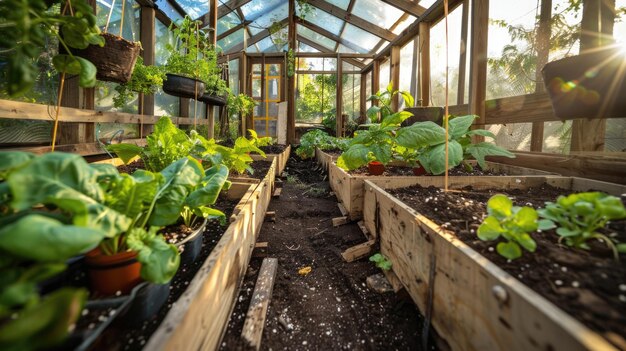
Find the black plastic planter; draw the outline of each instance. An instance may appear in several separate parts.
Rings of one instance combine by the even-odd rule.
[[[207,220],[205,219],[201,225],[194,232],[179,243],[175,244],[179,249],[181,253],[181,265],[192,262],[200,255],[202,247],[205,228],[206,228]]]
[[[130,295],[132,301],[128,309],[121,318],[121,322],[125,325],[135,325],[150,319],[156,315],[164,304],[167,302],[170,290],[170,283],[164,284],[156,284],[145,282],[134,288]]]
[[[594,51],[562,59],[547,63],[542,70],[543,79],[548,93],[551,99],[554,112],[557,117],[562,119],[589,118],[626,117],[626,54],[615,47],[598,48]]]
[[[205,91],[205,84],[201,80],[195,79],[174,74],[166,73],[166,78],[163,82],[163,91],[168,94],[171,95],[184,98],[189,98],[194,99],[203,95]]]
[[[409,126],[417,122],[431,121],[441,126],[443,122],[444,109],[441,107],[408,107],[403,110],[413,113],[413,116],[409,117],[409,118],[402,122],[401,126]]]
[[[201,96],[200,96],[198,100],[212,106],[222,106],[226,105],[226,98],[224,97],[214,95],[207,93],[205,93]]]

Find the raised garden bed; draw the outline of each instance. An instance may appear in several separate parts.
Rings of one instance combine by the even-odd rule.
[[[390,194],[384,189],[396,189],[414,185],[443,187],[443,180],[439,177],[424,177],[411,182],[405,180],[373,179],[365,181],[364,208],[364,221],[367,229],[377,237],[380,242],[381,251],[392,263],[392,278],[405,287],[422,312],[428,311],[428,300],[432,301],[432,323],[439,334],[453,350],[612,350],[617,348],[600,335],[593,331],[483,256],[458,238],[455,234],[439,225]],[[593,189],[617,195],[626,193],[626,187],[619,185],[578,178],[556,177],[515,177],[457,177],[451,179],[450,189],[460,189],[470,185],[475,192],[482,189],[521,189],[536,188],[546,184],[563,189],[566,193]],[[549,267],[530,267],[530,269],[549,269]]]
[[[381,180],[392,183],[405,182],[405,184],[416,184],[413,182],[423,180],[427,182],[429,178],[438,178],[443,179],[443,176],[417,176],[413,175],[407,176],[373,176],[366,174],[351,174],[340,168],[339,168],[334,161],[329,164],[329,179],[331,187],[347,211],[351,220],[357,220],[362,218],[363,214],[364,181],[370,179]],[[488,178],[501,177],[501,174],[511,175],[538,176],[543,176],[551,174],[543,171],[489,162],[487,162],[487,170],[500,175],[496,176],[484,176]],[[460,176],[452,176],[450,182],[454,182],[453,178],[466,178],[477,179],[476,177]],[[478,169],[476,165],[473,166]]]
[[[230,225],[178,301],[174,304],[161,324],[146,344],[145,350],[174,350],[217,349],[236,301],[238,291],[245,274],[257,236],[259,232],[272,195],[272,190],[275,174],[272,167],[266,176],[257,184],[245,184],[248,188],[230,218]]]
[[[258,160],[266,160],[270,161],[274,159],[278,160],[276,161],[275,175],[280,177],[286,166],[288,158],[289,159],[291,151],[291,145],[287,145],[286,147],[282,148],[276,145],[271,145],[267,147],[263,147],[260,149],[268,148],[268,151],[264,150],[266,153],[266,158],[256,154],[252,155],[253,160],[257,161]],[[277,151],[281,148],[283,150],[279,153],[269,153],[267,152]]]
[[[320,149],[316,147],[315,152],[315,157],[318,163],[323,166],[324,169],[328,172],[331,163],[333,163],[338,158],[341,153],[339,152],[335,153],[321,150]]]

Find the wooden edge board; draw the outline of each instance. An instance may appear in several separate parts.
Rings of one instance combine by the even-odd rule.
[[[262,263],[247,313],[242,332],[242,338],[246,347],[258,350],[260,349],[263,330],[264,329],[266,316],[273,289],[276,274],[279,261],[275,258],[265,258]]]
[[[375,237],[372,236],[366,227],[364,221],[362,220],[360,221],[358,221],[357,224],[360,229],[365,237],[369,240],[375,240]]]
[[[332,218],[332,223],[333,227],[337,227],[348,223],[348,217],[344,216],[340,217]]]
[[[347,210],[346,209],[342,203],[339,203],[337,204],[340,211],[342,215],[343,216],[347,216],[348,214]]]
[[[276,188],[275,189],[273,195],[274,198],[278,198],[280,197],[282,192],[282,188],[278,187]]]
[[[352,262],[362,258],[370,254],[372,250],[372,246],[375,244],[375,240],[368,240],[368,241],[351,247],[342,252],[342,258],[347,262]]]
[[[509,348],[513,350],[543,350],[547,348],[555,350],[612,350],[616,349],[598,334],[592,331],[488,260],[461,241],[452,233],[443,229],[391,195],[373,181],[365,181],[369,190],[366,194],[367,200],[379,202],[385,211],[379,237],[381,244],[381,252],[392,261],[392,268],[420,309],[424,311],[428,287],[429,256],[435,253],[437,262],[435,285],[433,324],[443,338],[447,340],[453,349],[473,350]],[[571,188],[574,183],[572,178],[557,179],[549,177],[545,179],[563,188]],[[493,294],[496,287],[504,292],[505,299],[501,302]],[[372,223],[371,211],[365,211],[366,226]],[[590,182],[604,191],[602,182]],[[513,183],[523,189],[527,184]],[[391,218],[391,213],[397,213],[398,218]],[[467,299],[472,303],[464,303]]]

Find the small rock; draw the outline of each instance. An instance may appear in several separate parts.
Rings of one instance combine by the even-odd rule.
[[[367,277],[366,282],[368,287],[376,292],[381,294],[389,292],[393,292],[393,288],[386,278],[383,273],[379,273],[374,275]]]

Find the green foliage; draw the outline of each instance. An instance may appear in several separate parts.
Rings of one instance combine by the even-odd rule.
[[[475,158],[481,169],[486,167],[485,156],[504,156],[513,158],[514,154],[494,144],[483,142],[475,144],[471,144],[471,135],[478,135],[495,138],[491,132],[484,130],[469,130],[476,116],[468,115],[450,118],[448,122],[449,131],[448,152],[448,167],[452,168],[458,166],[464,160],[471,157]],[[436,175],[444,173],[446,168],[445,155],[445,129],[433,122],[427,121],[418,123],[402,128],[398,131],[396,140],[399,146],[418,150],[419,154],[418,159],[427,172]]]
[[[337,138],[329,135],[325,132],[318,129],[314,129],[304,134],[300,139],[300,146],[295,151],[298,156],[304,159],[310,158],[314,156],[316,147],[322,150],[338,150],[345,151],[348,147],[349,139],[343,138]]]
[[[250,136],[250,141],[253,146],[258,147],[268,146],[273,144],[274,140],[270,137],[265,137],[259,138],[258,135],[255,130],[251,129],[247,129]]]
[[[0,39],[0,46],[7,64],[2,66],[1,75],[6,83],[4,87],[10,96],[19,96],[31,90],[39,74],[36,60],[42,53],[47,37],[56,37],[62,46],[68,54],[57,54],[52,60],[55,68],[60,72],[79,75],[79,83],[84,87],[94,87],[96,69],[92,62],[73,56],[70,48],[85,49],[89,44],[104,46],[104,40],[101,36],[92,7],[84,0],[75,0],[71,2],[72,9],[61,13],[60,8],[67,6],[66,1],[56,0],[35,0],[31,1],[11,0],[3,0],[0,4],[0,17],[3,29]]]
[[[377,253],[369,258],[369,261],[374,262],[378,268],[388,271],[392,268],[392,262],[388,260],[385,256],[380,253]]]
[[[290,48],[287,53],[287,76],[289,77],[293,77],[295,73],[295,57],[293,49]]]
[[[410,107],[414,106],[414,99],[410,93],[403,91],[393,91],[393,86],[391,82],[385,90],[379,92],[371,96],[366,100],[371,101],[377,101],[379,105],[373,105],[368,109],[366,114],[370,120],[380,122],[386,120],[388,116],[394,114],[391,108],[392,99],[399,94],[403,97],[406,106]],[[405,119],[413,115],[411,114],[406,117]]]
[[[522,207],[514,206],[511,200],[506,195],[498,194],[490,198],[487,204],[488,215],[478,229],[477,234],[480,240],[487,241],[491,241],[503,238],[505,241],[497,243],[497,252],[502,256],[510,260],[518,258],[522,256],[522,252],[521,247],[530,252],[534,252],[536,248],[536,243],[529,234],[539,229],[543,230],[550,229],[551,225],[548,221],[539,221],[537,211],[530,207],[526,206]]]
[[[569,246],[585,249],[589,249],[588,240],[593,239],[602,241],[613,251],[616,258],[618,257],[618,250],[624,250],[614,240],[597,231],[607,225],[608,221],[626,218],[626,209],[619,198],[600,192],[588,192],[584,193],[571,194],[567,196],[559,196],[555,203],[547,202],[545,208],[538,211],[540,216],[554,225],[558,225],[556,232],[560,237],[559,241],[564,241]]]
[[[127,242],[128,248],[138,253],[137,260],[142,263],[140,272],[142,279],[159,284],[164,284],[170,281],[178,269],[180,262],[180,256],[177,248],[173,245],[166,243],[161,236],[156,234],[158,227],[152,227],[148,230],[141,228],[133,228],[129,230]]]
[[[238,115],[247,115],[252,113],[256,105],[256,101],[246,94],[241,93],[237,95],[231,94],[230,93],[227,99],[227,107],[230,117]]]
[[[151,65],[145,66],[141,57],[139,57],[135,65],[130,81],[126,83],[117,85],[115,89],[118,95],[113,98],[114,106],[118,108],[124,107],[133,97],[134,92],[146,94],[154,94],[163,85],[163,81],[165,78],[165,72],[161,66],[155,66]]]

